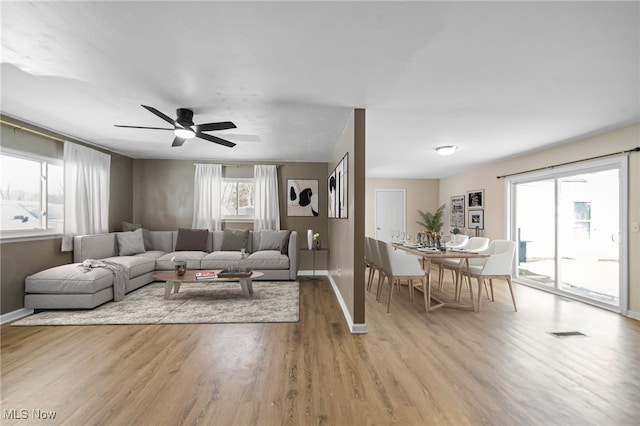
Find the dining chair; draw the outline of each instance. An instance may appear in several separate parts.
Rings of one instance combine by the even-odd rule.
[[[439,291],[442,291],[444,287],[444,272],[446,269],[451,270],[453,282],[456,285],[455,290],[456,300],[459,300],[460,296],[460,290],[458,287],[460,269],[465,263],[464,259],[442,259],[438,261],[439,269],[439,276],[438,287]],[[455,248],[478,252],[483,252],[489,248],[490,239],[485,237],[473,237],[469,238],[468,235],[466,241],[463,245]],[[469,264],[478,264],[478,261],[483,261],[483,259],[469,259]]]
[[[455,235],[451,235],[449,243],[447,243],[447,247],[450,248],[458,248],[462,247],[466,244],[469,239],[469,235],[457,234],[453,234]]]
[[[373,247],[376,246],[375,249],[377,253],[377,246],[374,239],[370,237],[365,237],[365,261],[369,269],[369,272],[367,282],[367,291],[370,292],[372,287],[373,282],[375,273],[380,267],[378,258],[374,255],[373,251]]]
[[[481,291],[481,285],[485,285],[488,278],[491,291],[491,300],[494,302],[493,279],[503,279],[507,281],[515,311],[517,312],[516,302],[513,290],[512,277],[512,272],[514,263],[516,247],[516,242],[507,240],[493,240],[485,252],[489,254],[489,257],[482,259],[482,263],[470,264],[468,268],[463,266],[461,272],[470,278],[476,278],[478,282],[478,297],[476,311],[480,311]]]
[[[430,285],[425,272],[417,258],[413,256],[407,256],[398,252],[389,244],[382,241],[378,241],[378,245],[384,274],[389,284],[389,294],[387,308],[387,314],[390,310],[390,307],[394,286],[400,287],[400,280],[408,280],[409,296],[412,303],[414,300],[414,289],[413,280],[419,280],[422,284],[422,290],[429,293],[425,293],[425,303],[429,302],[430,294]],[[377,298],[379,301],[384,281],[382,279],[378,287],[378,294]],[[427,312],[430,306],[427,303]]]

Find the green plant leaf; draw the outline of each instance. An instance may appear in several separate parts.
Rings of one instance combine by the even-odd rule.
[[[444,211],[447,205],[443,204],[433,213],[429,212],[425,212],[419,209],[418,212],[421,217],[422,221],[417,221],[415,222],[425,228],[426,232],[435,233],[440,233],[442,229],[443,225],[443,221]]]

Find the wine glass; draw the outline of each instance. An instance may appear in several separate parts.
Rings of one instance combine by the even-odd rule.
[[[406,241],[409,245],[411,240],[412,234],[410,232],[406,232]]]

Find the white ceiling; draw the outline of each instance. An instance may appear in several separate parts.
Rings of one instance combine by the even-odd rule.
[[[135,158],[209,159],[227,161],[328,161],[353,108],[366,108],[367,174],[373,177],[439,178],[468,168],[640,121],[640,6],[639,2],[108,2],[1,2],[1,112]],[[239,143],[231,149],[198,139],[187,141],[181,148],[171,148],[172,132],[115,128],[114,124],[166,127],[164,122],[139,105],[151,105],[173,118],[177,107],[194,108],[194,123],[233,120],[238,129],[211,133]],[[435,146],[454,144],[460,148],[452,157],[438,157]]]

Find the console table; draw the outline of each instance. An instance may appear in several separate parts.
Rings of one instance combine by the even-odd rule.
[[[301,248],[301,251],[309,251],[313,253],[313,274],[312,278],[309,279],[314,280],[316,280],[316,252],[321,251],[326,251],[328,256],[329,249],[327,248],[314,248],[310,250],[311,249],[305,248]],[[327,262],[328,264],[328,259]]]

